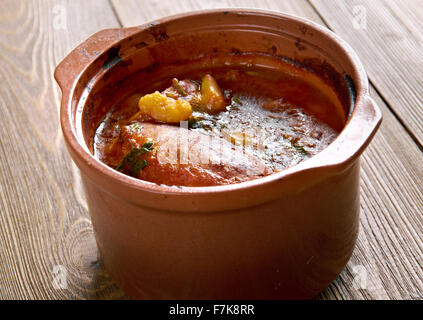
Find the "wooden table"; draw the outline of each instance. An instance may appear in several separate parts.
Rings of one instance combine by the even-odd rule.
[[[77,0],[61,1],[0,0],[0,211],[0,299],[95,299],[126,298],[103,269],[99,258],[78,172],[65,149],[58,118],[60,91],[53,78],[54,68],[68,52],[94,32],[106,28],[137,25],[178,12],[217,7],[252,7],[270,9],[306,17],[331,29],[353,46],[362,60],[370,78],[372,95],[383,111],[384,121],[378,133],[362,158],[361,191],[361,227],[358,242],[352,258],[340,276],[316,298],[325,299],[423,299],[423,0],[396,1],[368,0],[347,1],[325,0],[206,0]]]

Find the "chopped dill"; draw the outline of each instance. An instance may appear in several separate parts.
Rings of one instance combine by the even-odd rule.
[[[126,173],[134,177],[138,176],[140,172],[148,163],[145,159],[141,159],[141,155],[142,155],[153,150],[153,142],[150,140],[146,141],[141,148],[135,148],[129,139],[129,142],[131,146],[131,150],[127,153],[120,164],[114,169],[121,172]]]
[[[298,138],[296,137],[297,138],[293,138],[290,140],[292,147],[293,147],[301,154],[305,156],[309,154],[304,148],[302,145],[298,144]]]
[[[202,126],[199,118],[194,116],[191,116],[188,120],[188,128],[190,129],[194,129],[201,128]]]
[[[231,106],[233,107],[237,107],[235,108],[242,106],[242,103],[238,96],[234,96],[233,98],[232,96],[231,102]]]
[[[143,128],[143,126],[137,123],[133,123],[131,126],[134,130],[139,131]]]
[[[172,81],[172,84],[178,93],[185,97],[186,95],[187,97],[187,93],[186,92],[182,87],[179,82],[175,77]]]

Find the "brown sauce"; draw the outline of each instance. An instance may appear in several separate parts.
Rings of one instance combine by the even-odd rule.
[[[344,125],[345,121],[336,104],[312,84],[292,75],[263,68],[243,68],[230,67],[210,69],[180,75],[176,84],[170,79],[151,85],[147,92],[141,88],[137,93],[122,99],[116,103],[98,127],[94,140],[94,154],[98,159],[116,170],[140,179],[160,184],[183,186],[209,186],[236,183],[262,177],[295,165],[313,156],[328,146],[336,137]],[[199,91],[201,79],[206,74],[210,74],[216,81],[221,91],[225,107],[218,112],[207,110],[193,110],[192,115],[186,121],[179,123],[163,123],[143,114],[139,115],[139,101],[141,97],[157,90],[179,99],[193,101],[191,96]]]

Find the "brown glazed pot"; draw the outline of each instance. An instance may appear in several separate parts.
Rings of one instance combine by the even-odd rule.
[[[68,150],[81,172],[97,242],[105,266],[119,286],[131,297],[154,299],[283,299],[312,298],[336,278],[348,261],[354,249],[359,227],[359,158],[377,130],[382,118],[381,113],[369,95],[366,74],[357,56],[349,45],[328,30],[308,20],[275,12],[247,9],[231,9],[194,12],[171,17],[138,27],[104,30],[96,33],[69,54],[56,69],[55,77],[62,90],[61,123]],[[337,139],[319,154],[293,167],[267,177],[237,184],[212,187],[171,187],[138,180],[120,173],[99,162],[90,151],[93,130],[107,110],[98,109],[101,103],[110,98],[107,93],[117,91],[124,94],[133,83],[124,81],[136,73],[142,78],[160,67],[170,65],[179,66],[181,61],[233,52],[261,52],[294,60],[319,62],[322,75],[336,87],[345,75],[349,76],[355,88],[356,99],[350,110],[345,110],[348,121]]]

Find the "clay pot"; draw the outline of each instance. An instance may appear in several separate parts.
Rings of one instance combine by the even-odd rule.
[[[182,14],[138,27],[104,30],[96,33],[69,54],[56,69],[55,77],[62,90],[61,123],[68,150],[81,172],[97,242],[105,266],[116,282],[127,294],[135,298],[162,299],[225,299],[312,298],[338,276],[350,258],[357,238],[359,222],[359,157],[370,142],[381,121],[381,113],[369,95],[366,74],[357,56],[347,43],[328,30],[310,21],[281,13],[256,10],[235,9],[204,11]],[[204,57],[243,52],[262,52],[274,57],[279,56],[307,64],[339,90],[347,88],[356,101],[344,110],[348,121],[337,139],[319,154],[293,167],[267,177],[243,183],[213,187],[171,187],[138,180],[122,174],[99,162],[91,153],[92,135],[98,123],[107,111],[102,107],[112,91],[122,94],[132,89],[130,78],[144,79],[158,70],[176,70],[191,60]]]

